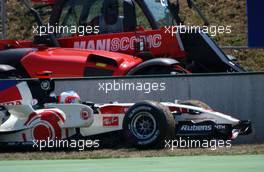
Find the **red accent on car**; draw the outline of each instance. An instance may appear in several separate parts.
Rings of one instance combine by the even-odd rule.
[[[65,98],[65,102],[63,103],[69,104],[73,103],[76,99],[76,97],[74,96],[69,96]]]
[[[22,98],[18,88],[16,87],[18,86],[13,86],[11,87],[6,89],[2,91],[0,91],[0,96],[1,98],[0,103],[9,102],[20,100],[22,100]]]
[[[181,113],[188,113],[188,109],[185,108],[181,108]]]
[[[181,108],[172,106],[173,107],[169,107],[170,111],[173,112],[186,113],[188,113],[189,109],[185,108]]]
[[[170,105],[169,110],[172,112],[177,111],[177,107],[171,106]]]
[[[42,72],[37,72],[36,74],[39,79],[45,79],[50,78],[50,77],[52,74],[52,72],[50,71],[40,71]]]
[[[94,68],[92,69],[115,71],[110,75],[117,76],[121,76],[125,75],[133,68],[142,63],[142,59],[132,56],[124,54],[110,52],[104,51],[93,51],[77,49],[53,48],[48,49],[34,52],[30,53],[22,58],[21,63],[27,71],[31,78],[37,78],[39,72],[47,71],[51,71],[52,73],[51,77],[55,78],[62,77],[82,77],[89,74],[85,73],[87,68]],[[97,66],[98,62],[90,60],[90,57],[98,56],[102,57],[106,59],[110,59],[115,62],[118,66],[108,65],[106,63],[105,67]]]
[[[41,124],[37,125],[37,126],[33,128],[33,133],[35,141],[36,140],[49,140],[47,139],[52,138],[52,133],[50,128],[42,124]]]
[[[24,133],[22,133],[22,138],[25,143],[27,141],[26,134]]]
[[[56,113],[56,114],[60,119],[62,122],[65,122],[65,118],[61,115],[63,114],[61,114],[57,111],[49,109],[49,110],[46,111],[50,111]]]
[[[108,127],[114,126],[118,126],[119,124],[119,118],[116,116],[112,116],[114,117],[103,117],[103,126]]]
[[[81,119],[86,120],[88,120],[90,116],[88,111],[83,110],[82,112],[81,110]]]
[[[49,109],[48,109],[38,113],[34,112],[29,115],[29,117],[25,123],[26,127],[27,126],[33,125],[32,132],[33,139],[40,140],[47,140],[48,138],[53,139],[61,139],[62,137],[62,133],[61,128],[59,122],[65,122],[64,116],[55,110]],[[34,121],[37,121],[37,123],[34,123]]]
[[[30,114],[28,118],[24,124],[24,125],[28,125],[33,118],[39,115],[35,112],[34,112]]]
[[[102,107],[99,109],[101,113],[99,114],[125,114],[127,110],[129,107],[120,106],[112,105],[108,105],[110,106],[106,106]]]

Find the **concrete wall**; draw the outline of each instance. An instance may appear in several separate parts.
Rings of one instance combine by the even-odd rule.
[[[99,79],[95,80],[93,79],[71,80],[57,80],[55,90],[56,94],[66,90],[74,90],[79,93],[82,99],[86,101],[92,101],[98,103],[103,103],[112,101],[125,102],[133,102],[141,100],[173,101],[176,99],[184,100],[191,99],[197,99],[205,102],[218,111],[229,114],[240,119],[248,119],[252,121],[253,125],[254,133],[249,136],[241,136],[238,142],[243,143],[264,142],[264,88],[264,74],[260,74],[254,73],[256,74],[210,75],[180,76],[176,77],[162,77],[140,78],[119,78]],[[114,83],[114,81],[117,83],[135,83],[133,84],[142,83],[165,83],[166,90],[162,91],[153,91],[150,93],[146,93],[143,91],[135,90],[111,91],[107,93],[100,88],[99,84],[105,83]]]

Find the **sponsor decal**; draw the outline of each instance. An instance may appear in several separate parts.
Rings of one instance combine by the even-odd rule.
[[[74,44],[74,48],[86,49],[97,50],[103,50],[116,52],[117,51],[121,51],[134,50],[134,46],[136,41],[138,41],[143,40],[143,41],[148,43],[149,48],[158,48],[161,46],[162,42],[162,38],[161,34],[153,34],[155,35],[141,36],[137,36],[117,38],[109,39],[90,40],[86,41],[75,41]]]
[[[119,124],[119,119],[116,115],[115,117],[113,116],[111,117],[103,117],[103,126],[108,127],[114,126],[118,126]]]
[[[226,129],[226,126],[224,125],[216,125],[216,128],[220,130],[222,130]]]
[[[84,109],[82,110],[80,116],[81,114],[81,119],[86,120],[88,120],[90,117],[90,115],[88,111]]]
[[[192,126],[188,125],[183,125],[181,128],[182,131],[211,131],[212,129],[212,125],[190,125]]]
[[[0,103],[0,106],[11,106],[22,105],[22,102],[18,100],[17,101],[7,102]]]

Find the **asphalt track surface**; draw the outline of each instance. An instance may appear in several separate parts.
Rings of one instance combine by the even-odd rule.
[[[177,171],[192,172],[196,171],[207,172],[258,172],[263,171],[264,167],[264,155],[244,155],[240,156],[186,156],[170,157],[148,158],[135,158],[113,159],[97,159],[75,160],[48,160],[26,161],[0,161],[0,167],[1,171],[12,172],[18,172],[16,171],[25,172],[45,172],[49,171],[64,172],[87,172],[91,171],[100,172],[168,172]]]

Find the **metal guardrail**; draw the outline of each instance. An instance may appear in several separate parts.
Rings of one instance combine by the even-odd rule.
[[[221,49],[233,50],[231,49],[238,50],[243,50],[252,49],[250,50],[255,49],[264,49],[260,47],[250,47],[246,45],[244,46],[221,46],[220,45]]]
[[[221,46],[222,49],[250,49],[250,47],[246,46]]]

